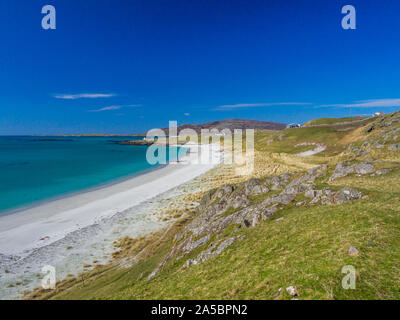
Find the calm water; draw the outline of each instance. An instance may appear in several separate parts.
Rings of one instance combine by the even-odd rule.
[[[116,141],[140,139],[129,137],[2,137],[0,139],[0,215],[7,211],[16,209],[55,197],[89,188],[100,186],[154,167],[146,162],[146,146],[117,145]]]

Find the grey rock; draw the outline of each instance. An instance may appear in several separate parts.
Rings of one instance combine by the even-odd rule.
[[[387,148],[389,149],[387,150],[394,151],[400,150],[400,144],[393,144],[395,145],[391,145]]]
[[[235,197],[229,204],[235,209],[242,208],[248,205],[249,203],[249,199],[246,197]]]
[[[237,239],[237,237],[236,236],[227,239],[223,241],[218,245],[216,249],[214,249],[214,246],[211,246],[206,250],[200,253],[196,258],[187,260],[185,264],[184,263],[184,267],[187,267],[198,264],[205,261],[218,255],[223,251]]]
[[[306,192],[310,190],[312,190],[313,186],[312,184],[304,183],[300,183],[302,184],[294,185],[288,185],[282,192],[282,194],[297,194]]]
[[[254,216],[253,214],[251,226],[254,227],[259,224],[259,223],[261,219],[260,215],[256,214]]]
[[[275,299],[279,297],[283,289],[284,288],[279,288],[277,292],[273,297],[272,299]]]
[[[371,173],[375,171],[375,169],[373,165],[368,163],[362,163],[355,165],[355,169],[356,173],[363,175]]]
[[[352,246],[349,250],[348,253],[350,256],[355,256],[359,254],[359,252],[356,248]]]
[[[312,205],[316,204],[321,200],[320,196],[317,196],[311,200],[310,203]]]
[[[291,175],[289,174],[284,174],[282,175],[273,177],[266,180],[266,184],[271,186],[271,190],[281,190],[287,185],[290,180]]]
[[[304,195],[305,197],[313,199],[314,198],[317,196],[317,190],[309,190],[305,192]]]
[[[335,197],[335,201],[337,204],[341,204],[346,203],[351,201],[360,199],[362,195],[362,193],[361,192],[355,189],[349,187],[345,187],[338,192]]]
[[[245,191],[247,195],[253,193],[253,191],[256,187],[260,187],[260,180],[255,178],[251,178],[245,185]]]
[[[266,198],[262,203],[261,205],[264,207],[270,206],[272,204],[281,204],[286,205],[290,203],[295,199],[296,195],[297,194],[291,194],[281,193],[280,195],[276,195],[271,197]]]
[[[262,185],[256,185],[258,186],[254,186],[250,193],[252,195],[257,195],[264,194],[269,192],[269,190],[266,186]]]
[[[296,297],[294,296],[299,296],[299,293],[296,286],[290,286],[286,288],[287,293],[290,295]]]
[[[347,163],[345,162],[342,162],[338,163],[332,175],[329,179],[329,181],[333,181],[339,178],[344,177],[350,174],[355,172],[354,166],[347,165]]]
[[[344,177],[350,174],[356,173],[360,175],[363,175],[371,173],[375,171],[375,169],[373,165],[369,163],[365,162],[360,163],[356,164],[350,165],[346,162],[340,162],[336,167],[332,175],[329,179],[330,182],[342,177]]]
[[[331,190],[329,188],[325,188],[322,190],[322,194],[320,196],[322,205],[329,205],[334,203],[334,199],[335,193]]]
[[[276,206],[273,206],[268,208],[263,212],[262,219],[265,220],[269,218],[274,215],[277,212],[278,208],[277,210]]]
[[[190,241],[182,247],[183,255],[185,255],[191,252],[197,248],[203,245],[208,242],[211,236],[212,235],[208,234],[207,235],[195,241]]]
[[[296,195],[297,194],[282,194],[278,196],[279,202],[280,203],[286,205],[290,203],[295,199]]]
[[[389,173],[393,170],[387,169],[380,169],[382,170],[377,170],[376,173],[378,175],[384,175]]]

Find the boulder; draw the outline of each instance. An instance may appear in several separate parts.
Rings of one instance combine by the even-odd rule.
[[[254,178],[252,179],[250,179],[245,185],[245,191],[246,195],[257,195],[267,193],[269,192],[269,189],[264,185],[260,183],[262,182],[258,179]]]
[[[365,162],[363,163],[362,163],[355,165],[355,172],[359,174],[363,175],[371,173],[373,173],[375,170],[374,166],[371,164]]]
[[[235,209],[246,207],[249,203],[249,201],[248,197],[243,197],[237,196],[236,198],[232,199],[229,203],[229,205],[233,207]]]
[[[260,180],[256,178],[251,178],[245,185],[245,191],[247,195],[252,193],[255,188],[260,188]]]
[[[307,192],[307,191],[312,190],[313,186],[312,184],[304,183],[300,183],[302,184],[294,185],[288,185],[282,192],[282,194],[295,194]]]
[[[263,212],[262,217],[262,219],[265,220],[269,218],[274,215],[277,211],[278,210],[276,206],[273,206],[268,208]]]
[[[309,190],[304,193],[304,196],[311,199],[315,198],[317,195],[317,190],[312,190],[314,189],[310,190]]]
[[[348,253],[350,256],[356,256],[360,253],[359,252],[356,248],[352,246],[349,250]]]
[[[374,166],[371,164],[366,162],[350,165],[346,162],[340,162],[336,167],[332,175],[329,180],[330,182],[342,177],[344,177],[350,174],[356,173],[362,175],[368,174],[374,172],[375,170]]]
[[[290,295],[296,297],[294,296],[299,296],[299,293],[296,286],[290,286],[286,288],[287,293]]]
[[[351,201],[360,199],[362,195],[363,194],[359,191],[355,189],[349,187],[345,187],[338,192],[337,193],[335,197],[335,201],[337,204],[341,204],[346,203]]]

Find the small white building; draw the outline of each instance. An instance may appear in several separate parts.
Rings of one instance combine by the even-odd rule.
[[[290,128],[301,128],[301,124],[296,123],[293,123],[289,124],[285,127],[289,129]]]
[[[375,112],[374,115],[376,117],[384,115],[384,112]]]

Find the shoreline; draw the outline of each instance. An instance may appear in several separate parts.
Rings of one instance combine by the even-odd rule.
[[[170,163],[160,168],[155,168],[145,173],[92,190],[68,196],[30,208],[0,217],[0,254],[18,256],[22,257],[27,255],[33,250],[50,244],[63,238],[68,234],[96,223],[100,220],[109,217],[138,205],[167,191],[191,180],[207,172],[221,162],[221,148],[216,145],[201,145],[189,144],[184,146],[189,149],[185,156],[177,163]],[[201,153],[211,151],[213,161],[208,164],[196,164],[197,155],[192,150],[197,150]]]
[[[145,169],[135,173],[129,174],[129,175],[111,180],[92,187],[85,188],[80,190],[68,192],[64,194],[54,196],[41,200],[36,201],[31,203],[14,208],[5,210],[6,211],[1,212],[0,219],[3,217],[11,215],[45,205],[52,202],[61,200],[73,197],[79,195],[106,188],[137,177],[148,174],[150,172],[159,170],[167,166],[167,164],[161,164],[154,167]]]

